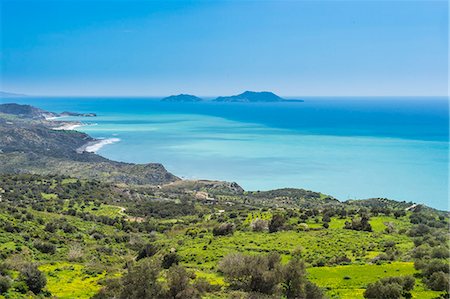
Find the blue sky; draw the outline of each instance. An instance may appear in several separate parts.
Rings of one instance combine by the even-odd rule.
[[[448,1],[332,1],[192,1],[56,0],[0,0],[2,35],[1,54],[1,90],[34,95],[117,95],[154,96],[181,93],[189,93],[206,96],[235,94],[245,90],[269,90],[285,96],[306,95],[367,95],[371,96],[392,95],[446,95],[448,90]]]

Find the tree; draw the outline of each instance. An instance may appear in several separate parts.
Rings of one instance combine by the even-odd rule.
[[[39,294],[46,285],[46,283],[47,283],[45,274],[41,272],[35,264],[26,264],[22,269],[20,273],[20,278],[25,282],[28,287],[29,290],[36,294]]]
[[[189,280],[189,276],[184,267],[176,265],[170,268],[167,274],[168,294],[168,298],[179,299],[191,299],[200,298],[199,292],[190,284]]]
[[[157,247],[152,244],[148,243],[149,244],[144,245],[139,252],[137,257],[136,260],[139,260],[147,257],[151,257],[156,254],[158,250]]]
[[[178,256],[175,252],[172,252],[165,255],[164,255],[162,263],[162,267],[165,269],[169,269],[172,265],[178,265],[179,261],[179,257]]]
[[[271,220],[270,220],[268,228],[269,228],[269,232],[276,232],[282,228],[286,220],[284,216],[281,214],[274,214]]]
[[[450,282],[448,274],[445,273],[441,271],[437,272],[434,272],[431,276],[429,280],[427,280],[427,285],[431,290],[438,291],[445,291],[449,292],[449,286]]]
[[[280,256],[276,253],[270,253],[266,255],[251,256],[238,253],[234,253],[226,256],[219,264],[219,269],[224,275],[231,288],[238,289],[243,291],[252,293],[253,298],[264,298],[264,296],[269,295],[278,297],[285,296],[290,299],[318,299],[323,298],[322,292],[318,287],[307,280],[304,263],[300,253],[295,253],[293,257],[286,266],[282,266]]]
[[[230,223],[222,223],[222,224],[216,227],[214,227],[213,231],[213,235],[216,236],[226,235],[233,234],[234,230],[234,224]]]
[[[376,282],[368,285],[364,293],[364,297],[372,299],[395,299],[405,297],[410,297],[410,292],[414,287],[415,281],[412,276],[404,276],[402,277],[389,277],[383,278]]]
[[[6,293],[11,286],[11,279],[7,277],[0,275],[0,294]]]
[[[322,222],[325,223],[329,223],[331,220],[330,216],[328,214],[324,214],[322,218]]]
[[[267,294],[271,294],[275,293],[278,285],[281,281],[282,277],[281,272],[281,264],[279,255],[274,253],[266,255],[251,256],[238,253],[234,253],[226,256],[219,264],[219,269],[224,275],[226,280],[232,288],[239,289],[248,292],[253,292]]]
[[[305,293],[305,280],[304,278],[306,273],[304,264],[298,257],[293,257],[286,266],[284,270],[284,293],[288,299],[293,298],[299,298],[304,297]]]
[[[160,272],[160,268],[155,262],[148,259],[143,259],[138,263],[134,266],[130,267],[129,271],[122,279],[122,290],[120,294],[121,299],[162,298],[164,294],[163,291],[162,284],[157,280]]]

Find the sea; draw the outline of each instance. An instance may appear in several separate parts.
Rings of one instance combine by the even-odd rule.
[[[66,97],[24,97],[9,99],[9,102],[30,104],[49,111],[94,112],[98,117],[68,117],[63,120],[79,120],[85,125],[75,129],[105,141],[91,150],[109,159],[126,162],[141,163],[157,162],[162,164],[172,173],[182,178],[235,181],[246,190],[266,190],[289,187],[302,188],[325,193],[340,200],[373,198],[378,197],[423,204],[443,210],[449,210],[449,116],[448,97],[299,97],[305,102],[259,103],[218,103],[210,101],[192,103],[174,102],[162,102],[160,98]]]

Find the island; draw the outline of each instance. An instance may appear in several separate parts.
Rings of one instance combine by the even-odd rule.
[[[180,94],[178,95],[172,95],[168,97],[163,98],[161,101],[168,102],[198,102],[203,101],[202,99],[196,96],[188,94]]]
[[[281,97],[271,92],[265,91],[260,92],[250,91],[246,91],[240,94],[231,96],[222,96],[215,99],[212,101],[219,102],[243,102],[247,103],[260,102],[303,102],[303,100],[288,100]]]

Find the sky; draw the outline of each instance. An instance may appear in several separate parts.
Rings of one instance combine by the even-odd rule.
[[[397,1],[382,0],[378,1],[294,1],[205,0],[201,1],[97,0],[0,0],[1,18],[1,73],[0,90],[31,95],[138,96],[164,96],[172,94],[187,93],[203,96],[231,95],[247,90],[268,90],[284,96],[442,96],[448,93],[448,2],[431,0]]]

